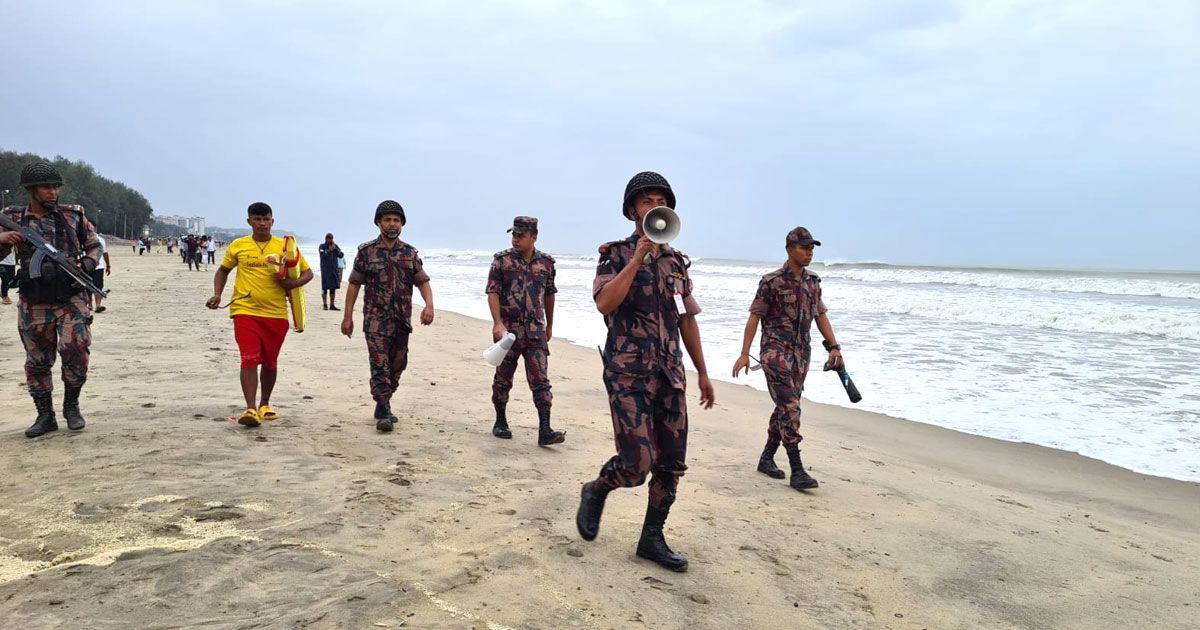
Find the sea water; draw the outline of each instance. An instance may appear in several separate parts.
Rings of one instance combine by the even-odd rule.
[[[1005,440],[1027,442],[1085,454],[1138,472],[1200,482],[1200,273],[1113,272],[917,267],[869,263],[815,263],[810,269],[822,278],[824,298],[849,370],[863,395],[863,402],[851,406],[834,373],[820,371],[825,355],[814,325],[813,364],[806,383],[805,397],[819,402],[857,408]],[[733,379],[731,369],[740,350],[748,309],[762,275],[783,265],[777,261],[694,259],[690,272],[703,313],[698,316],[709,377],[767,389],[761,370]],[[484,288],[492,254],[484,251],[424,250],[422,255],[438,308],[490,321]],[[590,296],[597,257],[558,255],[554,336],[591,348],[603,344],[606,330]],[[486,333],[478,342],[481,350],[492,342]],[[305,253],[316,262],[315,245]]]

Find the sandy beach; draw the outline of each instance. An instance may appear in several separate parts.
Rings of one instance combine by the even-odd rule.
[[[320,311],[319,281],[308,285],[309,330],[287,336],[274,403],[283,419],[250,430],[226,419],[241,409],[235,346],[228,314],[204,309],[213,273],[191,272],[172,254],[135,255],[113,241],[108,311],[96,316],[90,376],[82,398],[88,429],[27,440],[21,433],[32,419],[14,306],[0,306],[0,498],[0,616],[6,628],[127,627],[704,628],[1189,628],[1200,613],[1200,485],[1139,474],[1067,452],[989,439],[869,413],[805,403],[803,457],[822,486],[804,495],[754,471],[772,404],[764,391],[716,382],[717,407],[704,412],[691,389],[689,469],[666,529],[668,542],[691,560],[688,573],[675,574],[633,556],[647,495],[645,487],[611,494],[597,541],[582,542],[573,525],[580,487],[614,451],[597,350],[553,341],[551,363],[556,428],[568,431],[565,445],[537,448],[535,412],[520,369],[509,408],[514,440],[491,438],[490,369],[478,356],[490,340],[490,324],[445,312],[412,336],[410,363],[392,407],[401,421],[392,435],[374,431],[364,338],[339,335],[340,313]]]

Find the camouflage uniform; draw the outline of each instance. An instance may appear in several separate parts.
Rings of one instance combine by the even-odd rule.
[[[400,377],[407,365],[409,335],[412,331],[411,318],[413,289],[429,281],[417,250],[401,240],[389,247],[380,237],[359,246],[348,282],[365,287],[363,306],[363,331],[366,339],[371,373],[370,386],[372,397],[378,402],[387,403],[398,387]]]
[[[29,392],[34,398],[50,396],[53,389],[52,370],[57,354],[62,356],[62,375],[64,387],[69,390],[82,388],[87,378],[91,338],[90,327],[91,319],[87,296],[82,289],[61,299],[49,301],[31,300],[32,283],[28,280],[27,269],[34,251],[31,245],[25,242],[16,246],[17,260],[23,272],[18,305],[18,328],[26,353],[25,370]],[[4,209],[4,214],[17,223],[30,227],[62,252],[83,252],[93,270],[98,261],[100,244],[94,227],[86,217],[80,205],[60,205],[39,220],[23,206],[11,206]],[[0,244],[0,258],[7,256],[12,246]],[[54,214],[61,216],[63,231],[59,231],[59,221]]]
[[[668,509],[674,500],[678,479],[686,472],[687,418],[685,391],[686,384],[679,328],[681,309],[691,316],[701,312],[692,295],[692,284],[687,272],[690,262],[682,252],[663,244],[657,258],[645,266],[641,260],[631,260],[639,237],[636,233],[626,239],[602,244],[593,289],[594,297],[628,264],[641,265],[624,301],[605,320],[608,330],[605,355],[604,378],[613,420],[617,454],[602,467],[597,484],[602,491],[641,485],[651,472],[649,504],[651,508]]]
[[[516,336],[516,340],[503,361],[496,369],[493,384],[493,405],[501,407],[507,404],[518,359],[524,357],[526,376],[538,411],[550,409],[552,400],[551,387],[548,375],[548,342],[546,336],[547,317],[544,305],[545,296],[556,293],[554,258],[535,249],[531,260],[527,262],[514,248],[495,253],[488,278],[486,292],[499,294],[501,320],[505,328]]]
[[[781,441],[785,446],[797,444],[803,439],[799,432],[801,411],[800,399],[811,358],[810,333],[812,321],[827,310],[822,300],[819,276],[804,269],[798,278],[786,264],[779,269],[763,276],[749,311],[760,317],[763,326],[760,341],[760,358],[767,380],[769,391],[776,406],[770,420],[768,439]]]

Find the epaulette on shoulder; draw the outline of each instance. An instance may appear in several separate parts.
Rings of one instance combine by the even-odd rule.
[[[613,246],[626,242],[623,240],[617,240],[604,243],[597,249],[601,257],[605,257],[608,256]]]
[[[512,248],[507,248],[509,249],[502,250],[494,254],[494,259],[498,259],[506,256],[510,254],[513,250]]]
[[[553,264],[556,263],[556,259],[551,255],[545,252],[541,252],[541,255],[548,260]]]
[[[762,276],[762,280],[769,281],[779,277],[782,275],[783,271],[782,269],[777,269],[771,271],[767,273]]]
[[[811,278],[818,282],[822,281],[821,280],[820,276],[810,271],[809,270],[808,274]]]
[[[685,269],[690,268],[692,262],[689,256],[688,257],[685,253],[678,249],[672,248],[671,252],[681,263]]]
[[[378,238],[359,244],[357,247],[358,250],[361,250],[365,248],[378,242]]]

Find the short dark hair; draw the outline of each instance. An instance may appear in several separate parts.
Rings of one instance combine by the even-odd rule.
[[[273,215],[271,207],[267,204],[262,202],[256,202],[251,204],[250,204],[247,210],[249,216],[271,216]]]

